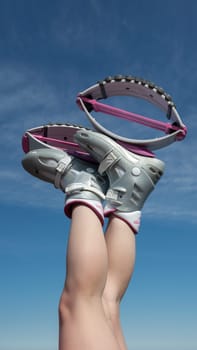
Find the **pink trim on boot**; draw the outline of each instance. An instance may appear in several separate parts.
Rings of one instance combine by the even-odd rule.
[[[64,209],[64,212],[66,216],[70,218],[72,217],[72,213],[73,207],[81,204],[88,207],[89,208],[96,214],[100,221],[103,226],[104,222],[103,208],[101,203],[95,200],[77,199],[68,199],[66,202]]]

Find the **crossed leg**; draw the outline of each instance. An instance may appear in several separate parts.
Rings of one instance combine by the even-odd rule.
[[[130,239],[121,239],[122,230],[131,232],[123,222],[115,218],[111,220],[106,233],[106,238],[104,237],[101,224],[94,212],[87,207],[79,205],[73,209],[72,220],[68,245],[67,258],[67,275],[59,306],[59,350],[122,350],[126,349],[119,321],[119,304],[126,288],[132,272],[134,256],[131,248],[126,260],[125,249]]]
[[[66,193],[66,200],[65,213],[70,217],[70,209],[72,205],[78,203],[72,212],[72,219],[67,256],[67,275],[59,307],[60,330],[59,350],[125,350],[126,347],[119,320],[119,304],[124,294],[132,274],[135,260],[135,240],[133,232],[128,225],[135,225],[138,230],[140,213],[146,199],[163,173],[164,165],[159,159],[140,157],[127,151],[106,136],[92,131],[81,131],[76,136],[76,140],[84,149],[88,151],[99,164],[99,172],[107,174],[109,185],[98,173],[96,164],[90,168],[88,163],[77,158],[72,159],[62,151],[54,149],[40,149],[29,152],[23,160],[23,166],[31,174],[45,181],[53,183]],[[102,231],[102,227],[98,217],[102,218],[103,210],[101,201],[108,186],[107,211],[115,210],[116,218],[111,218],[105,237]],[[123,220],[127,220],[127,225]]]

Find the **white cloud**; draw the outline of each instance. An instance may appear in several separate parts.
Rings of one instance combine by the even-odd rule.
[[[25,112],[30,110],[31,111],[38,107],[41,109],[45,108],[48,109],[56,107],[58,103],[58,96],[53,86],[50,86],[44,78],[40,74],[39,76],[33,71],[27,68],[23,67],[19,65],[4,65],[0,67],[0,87],[1,91],[0,110],[0,114],[10,112],[15,113],[19,110]],[[1,118],[2,121],[2,115]]]
[[[21,149],[21,138],[24,132],[29,128],[51,122],[67,122],[72,119],[76,123],[79,118],[77,112],[80,113],[75,104],[74,96],[71,100],[69,84],[66,88],[65,96],[57,90],[56,86],[51,83],[43,76],[36,74],[36,72],[19,65],[11,65],[5,64],[0,67],[0,88],[1,92],[0,97],[0,123],[1,127],[0,150],[1,158],[8,157],[12,157],[13,152],[15,154],[17,150]],[[67,110],[68,100],[73,107],[73,108],[69,114]]]

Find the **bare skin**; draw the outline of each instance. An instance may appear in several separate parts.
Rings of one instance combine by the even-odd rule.
[[[111,219],[107,228],[106,235],[103,235],[102,225],[94,212],[86,206],[78,205],[73,210],[67,254],[67,271],[65,284],[60,301],[59,308],[59,350],[127,350],[122,332],[119,319],[119,309],[120,301],[124,294],[132,274],[135,257],[135,237],[128,225],[119,219],[115,218]]]
[[[120,219],[113,217],[109,222],[107,230],[105,235],[106,243],[108,254],[108,268],[107,279],[102,297],[105,313],[111,326],[119,345],[121,350],[125,350],[127,349],[120,322],[120,302],[124,295],[132,275],[134,269],[135,259],[135,236],[128,225]]]

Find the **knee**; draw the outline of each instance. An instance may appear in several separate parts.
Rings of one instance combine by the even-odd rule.
[[[60,322],[62,322],[68,319],[72,311],[73,307],[73,296],[65,287],[60,297],[58,309],[59,318]]]
[[[76,283],[68,283],[68,281],[67,281],[60,297],[58,310],[60,323],[62,321],[68,320],[74,314],[75,314],[78,309],[78,306],[81,305],[91,299],[91,295],[87,290],[80,285]]]
[[[117,323],[117,320],[119,320],[120,312],[120,300],[114,297],[115,298],[106,296],[105,293],[102,297],[102,301],[104,310],[106,317],[109,322],[109,323],[113,325],[113,324]]]

